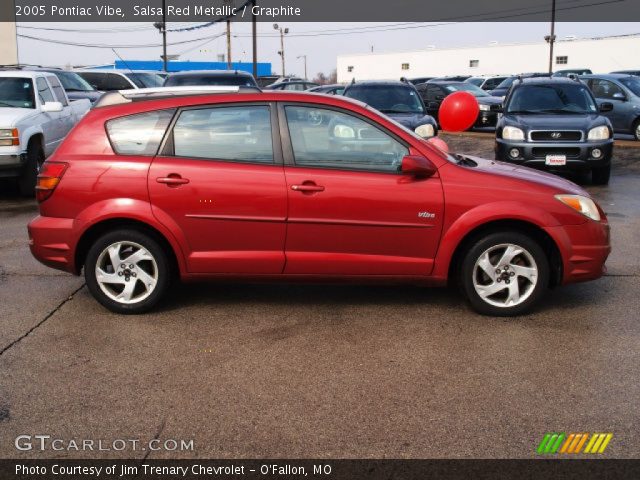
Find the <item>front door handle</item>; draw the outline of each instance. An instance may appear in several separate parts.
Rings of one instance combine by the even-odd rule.
[[[304,193],[308,193],[321,192],[325,190],[325,187],[310,183],[309,184],[305,183],[306,184],[296,185],[292,185],[291,188],[292,190],[297,191]]]
[[[156,178],[156,182],[159,183],[165,184],[169,186],[177,186],[190,183],[189,179],[182,178],[179,174],[170,174],[165,177],[160,177]]]

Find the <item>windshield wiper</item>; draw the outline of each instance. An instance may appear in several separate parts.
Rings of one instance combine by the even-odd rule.
[[[477,167],[478,163],[473,160],[460,154],[455,154],[453,155],[457,160],[457,165],[461,165],[471,167]]]
[[[0,101],[0,105],[12,108],[25,108],[23,107],[17,107],[11,104],[6,102]]]
[[[539,114],[543,112],[539,111],[523,110],[522,110],[515,110],[511,111],[508,111],[505,113],[510,114]]]

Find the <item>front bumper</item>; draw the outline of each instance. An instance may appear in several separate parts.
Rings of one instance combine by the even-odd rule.
[[[596,222],[590,220],[578,225],[568,225],[544,228],[555,241],[561,251],[563,272],[561,284],[566,284],[586,281],[599,278],[606,273],[605,263],[611,251],[610,240],[610,228],[607,221]]]
[[[23,169],[26,162],[26,158],[25,154],[18,153],[14,154],[0,154],[0,178],[6,178],[17,177],[21,175]]]
[[[28,225],[29,244],[32,255],[40,262],[49,267],[65,271],[76,274],[74,253],[76,244],[73,227],[74,219],[37,216]]]
[[[525,165],[530,167],[560,170],[579,170],[590,169],[594,167],[605,167],[610,164],[613,150],[614,139],[596,142],[539,142],[513,141],[497,138],[495,145],[496,158],[507,162]],[[546,165],[546,155],[566,155],[566,165],[560,166],[552,166]],[[515,148],[519,149],[519,156],[515,158],[509,155],[509,151]],[[592,154],[594,149],[599,149],[602,153],[599,158],[594,158]]]
[[[474,122],[473,128],[495,128],[497,123],[498,114],[494,111],[482,111],[482,109],[479,113],[475,123]]]

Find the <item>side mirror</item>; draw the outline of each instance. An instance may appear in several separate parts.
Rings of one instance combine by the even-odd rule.
[[[55,102],[47,102],[42,105],[41,109],[43,112],[52,113],[59,112],[63,111],[63,107],[62,103],[53,101]]]
[[[425,157],[418,155],[408,155],[402,158],[401,173],[413,176],[417,178],[427,178],[433,176],[437,170],[435,166]]]
[[[623,93],[619,92],[617,92],[612,95],[613,100],[614,99],[617,100],[626,101],[626,97]]]
[[[600,104],[599,109],[600,112],[608,112],[612,111],[614,107],[612,103],[608,102],[602,102],[604,103]]]

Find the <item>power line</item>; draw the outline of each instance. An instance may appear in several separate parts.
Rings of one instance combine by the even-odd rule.
[[[129,45],[97,44],[91,44],[50,39],[20,34],[18,34],[17,37],[38,41],[63,45],[102,49],[123,48],[130,48],[134,49],[139,48],[154,48],[161,47],[162,43]],[[213,40],[221,35],[216,35],[214,36],[202,37],[194,39],[168,43],[169,46],[179,45],[192,43],[205,40]]]

